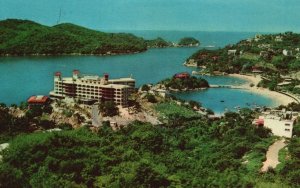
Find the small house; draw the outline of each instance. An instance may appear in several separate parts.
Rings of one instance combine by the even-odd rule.
[[[258,74],[263,73],[263,72],[260,67],[253,66],[252,69],[252,73],[257,73]]]
[[[190,78],[190,74],[186,72],[180,72],[182,73],[178,73],[173,76],[173,78],[178,79],[185,79]]]
[[[237,50],[235,49],[233,50],[228,50],[228,55],[234,55],[235,57]]]
[[[47,96],[42,95],[39,95],[35,96],[31,96],[27,101],[27,102],[30,109],[32,106],[44,106],[49,104],[50,102],[50,98]]]

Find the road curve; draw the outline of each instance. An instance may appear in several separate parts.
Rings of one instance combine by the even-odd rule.
[[[282,139],[273,143],[269,148],[266,154],[266,160],[267,161],[263,162],[263,167],[261,169],[262,172],[264,172],[268,171],[268,168],[271,167],[274,169],[280,162],[278,160],[278,154],[280,150],[286,146],[287,145],[283,142],[286,140]]]

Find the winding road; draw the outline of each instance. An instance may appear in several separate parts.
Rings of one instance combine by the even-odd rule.
[[[271,167],[274,169],[280,162],[278,160],[278,154],[280,150],[286,146],[285,139],[281,139],[273,143],[269,148],[266,155],[266,160],[267,161],[263,162],[263,167],[261,169],[262,172],[264,172],[268,171],[268,168]]]

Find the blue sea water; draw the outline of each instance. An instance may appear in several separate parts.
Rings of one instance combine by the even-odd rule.
[[[254,108],[258,106],[272,106],[273,104],[272,99],[266,97],[246,90],[235,89],[217,88],[211,88],[205,90],[181,93],[173,93],[177,97],[186,100],[192,100],[200,102],[204,107],[211,109],[217,114],[221,114],[226,111],[236,111],[240,108]]]
[[[71,76],[72,70],[78,69],[85,74],[96,74],[101,75],[108,72],[112,78],[132,76],[137,80],[137,86],[147,83],[156,83],[163,79],[167,78],[178,72],[186,71],[191,73],[194,69],[186,67],[182,65],[185,60],[203,46],[198,48],[175,48],[151,49],[143,53],[129,55],[107,56],[66,56],[48,57],[4,57],[0,58],[0,101],[8,104],[19,103],[25,100],[30,96],[39,94],[46,95],[53,89],[53,73],[60,70],[64,76]],[[248,103],[256,103],[261,105],[272,106],[273,102],[271,99],[258,95],[239,90],[221,89],[208,89],[210,90],[180,94],[177,96],[189,100],[196,100],[201,102],[204,107],[210,108],[218,113],[224,112],[224,108],[232,109],[236,106],[246,107]],[[136,35],[153,38],[160,36],[164,37],[169,40],[176,40],[182,37],[187,36],[197,37],[199,40],[208,45],[214,44],[220,47],[230,43],[234,43],[242,39],[253,36],[255,33],[222,33],[214,32],[210,33],[204,32],[186,32],[146,31],[136,31]],[[246,82],[240,79],[223,76],[205,77],[211,84],[239,85]],[[219,100],[226,100],[222,105]]]

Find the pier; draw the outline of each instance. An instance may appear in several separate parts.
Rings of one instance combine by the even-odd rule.
[[[226,85],[210,85],[210,88],[222,88],[237,89],[247,89],[244,87],[240,86]]]

